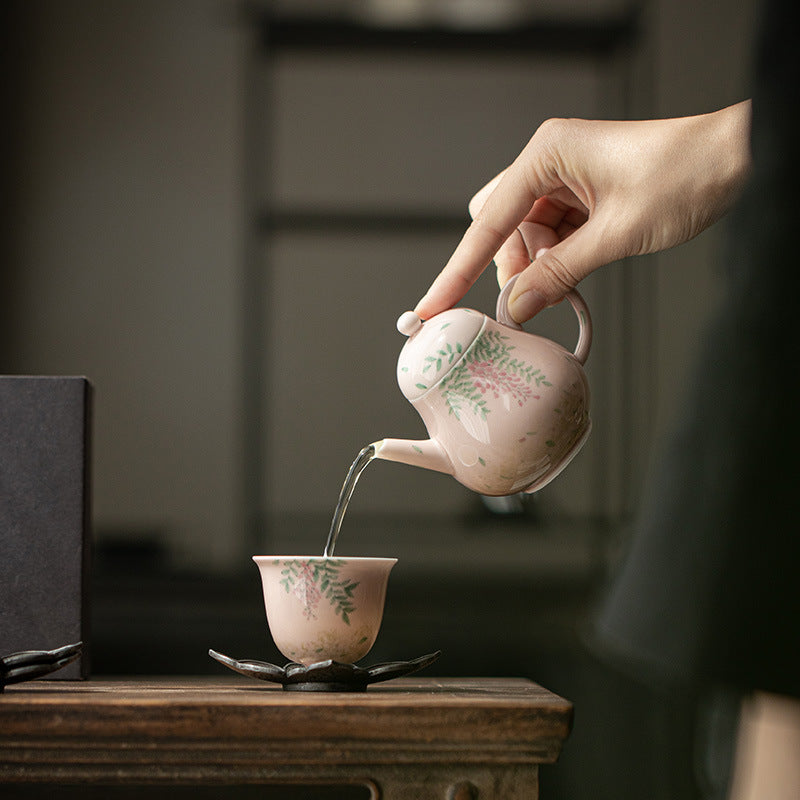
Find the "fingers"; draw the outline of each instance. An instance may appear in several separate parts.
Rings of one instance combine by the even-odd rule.
[[[470,201],[468,205],[470,215],[473,220],[481,210],[487,199],[495,189],[507,170],[503,170],[476,193]]]
[[[427,319],[453,306],[466,294],[489,263],[508,235],[473,222],[467,231],[446,265],[433,282],[425,295],[416,306],[415,311],[422,319]]]
[[[509,299],[509,311],[513,319],[519,323],[527,321],[544,308],[556,304],[587,275],[610,259],[605,247],[599,246],[596,236],[591,229],[593,225],[589,222],[551,248],[541,248],[534,255],[534,259],[519,277]]]
[[[522,234],[523,222],[506,240],[495,254],[493,259],[497,270],[498,282],[501,287],[514,275],[522,271],[530,264],[531,258],[528,237]],[[489,196],[495,189],[505,173],[505,169],[476,193],[469,203],[469,211],[472,218],[477,217]],[[548,241],[548,245],[554,243]]]
[[[464,296],[530,210],[535,200],[525,180],[518,176],[517,171],[509,168],[497,178],[494,190],[489,192],[472,222],[444,268],[434,281],[426,294],[416,306],[416,313],[426,319],[452,306]]]
[[[493,260],[496,267],[498,284],[502,287],[510,278],[526,269],[532,260],[528,237],[518,228],[511,235],[496,253]],[[548,245],[555,243],[548,241]]]

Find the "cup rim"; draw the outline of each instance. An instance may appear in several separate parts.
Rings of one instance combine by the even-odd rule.
[[[393,557],[376,557],[342,556],[337,555],[329,556],[287,555],[253,555],[252,560],[257,563],[264,561],[285,560],[300,560],[316,562],[334,560],[361,563],[371,562],[374,563],[397,563],[398,559]]]

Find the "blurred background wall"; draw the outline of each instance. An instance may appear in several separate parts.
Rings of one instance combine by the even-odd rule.
[[[2,302],[5,332],[0,370],[7,373],[87,375],[96,388],[94,500],[98,536],[159,537],[188,558],[211,564],[229,561],[240,529],[240,431],[242,199],[243,32],[233,5],[212,2],[42,2],[6,4],[8,51],[17,55],[4,79],[14,82],[14,106],[3,116],[13,131],[13,182],[3,188],[11,216]]]
[[[461,236],[470,195],[508,162],[547,116],[625,117],[690,114],[719,107],[745,96],[749,38],[754,16],[750,4],[604,0],[589,2],[295,3],[260,6],[227,0],[112,1],[6,3],[9,161],[13,166],[3,195],[11,211],[3,296],[2,372],[86,374],[97,387],[95,505],[98,537],[156,537],[180,562],[226,568],[268,538],[269,519],[300,513],[328,516],[349,463],[363,444],[388,435],[417,436],[422,428],[394,385],[394,362],[402,342],[392,326],[397,315],[414,303]],[[599,326],[589,367],[595,399],[595,435],[583,456],[541,499],[541,505],[563,515],[623,517],[630,512],[650,444],[674,409],[686,366],[714,297],[720,235],[716,229],[670,253],[611,268],[583,287]],[[383,463],[367,472],[352,511],[451,513],[469,508],[473,498],[442,477]],[[359,22],[385,29],[442,28],[452,34],[445,44],[376,38],[374,44],[339,43],[319,29],[265,39],[260,10],[271,10],[305,21]],[[575,323],[558,309],[532,327],[571,346]],[[497,285],[488,273],[466,302],[492,312]],[[522,47],[512,30],[538,24],[544,35]],[[470,44],[480,31],[501,33],[495,46]]]
[[[756,0],[503,0],[243,3],[235,0],[37,0],[4,3],[3,265],[0,280],[0,374],[83,374],[95,384],[94,523],[96,540],[95,663],[101,672],[209,672],[208,646],[239,656],[268,656],[252,552],[321,551],[340,484],[360,447],[384,436],[422,437],[422,425],[395,386],[396,316],[414,304],[464,232],[468,197],[511,160],[542,121],[551,116],[631,118],[696,114],[745,99]],[[561,478],[531,501],[493,510],[448,477],[377,461],[365,472],[345,523],[339,552],[400,556],[376,658],[413,657],[442,646],[441,674],[527,674],[577,702],[576,729],[549,796],[627,797],[672,797],[691,780],[672,766],[687,719],[679,702],[655,709],[647,692],[600,667],[581,650],[578,632],[624,544],[653,449],[680,406],[689,366],[718,293],[725,234],[718,226],[673,251],[610,266],[581,285],[595,319],[595,339],[588,365],[595,427],[589,444]],[[570,311],[558,307],[527,326],[572,347],[577,329]],[[488,271],[464,302],[492,314],[498,287]]]

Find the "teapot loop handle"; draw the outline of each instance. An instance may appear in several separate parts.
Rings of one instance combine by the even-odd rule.
[[[574,352],[574,356],[579,363],[583,365],[588,357],[592,339],[592,324],[591,317],[588,307],[579,292],[574,289],[569,291],[566,295],[578,318],[579,328],[578,340]],[[496,311],[496,318],[499,323],[516,330],[523,330],[522,326],[513,319],[508,308],[508,303],[511,292],[519,274],[517,274],[508,281],[498,295]]]

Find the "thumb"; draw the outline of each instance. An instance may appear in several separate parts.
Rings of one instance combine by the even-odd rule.
[[[604,247],[598,247],[597,237],[592,234],[591,220],[553,247],[538,250],[533,261],[520,275],[509,299],[509,311],[513,319],[519,323],[529,320],[544,308],[559,303],[569,291],[575,288],[580,281],[596,269],[612,259]]]

